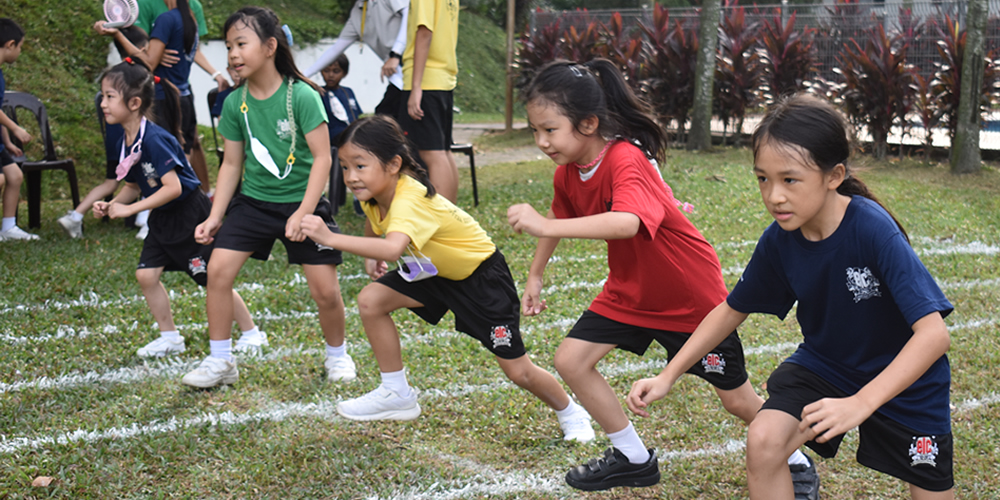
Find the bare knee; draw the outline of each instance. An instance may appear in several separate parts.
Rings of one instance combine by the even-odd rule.
[[[23,174],[20,168],[15,166],[15,168],[9,168],[3,169],[3,177],[5,178],[5,182],[8,188],[15,189],[20,187],[22,183],[23,179]]]
[[[557,349],[554,359],[554,364],[557,371],[562,378],[568,382],[578,379],[593,368],[592,366],[586,366],[586,363],[581,363],[579,357],[562,346]]]
[[[508,379],[520,387],[525,388],[533,387],[534,371],[538,368],[525,356],[516,360],[506,360],[500,361],[500,365]]]
[[[332,285],[324,283],[318,286],[310,287],[312,298],[320,309],[343,308],[343,303],[339,287],[335,284]]]
[[[765,469],[773,467],[777,464],[781,465],[785,464],[788,456],[785,449],[786,440],[772,431],[771,427],[754,420],[749,427],[747,437],[747,447],[746,458],[747,468],[750,472],[760,469]]]
[[[158,269],[152,269],[144,268],[142,269],[137,269],[135,275],[140,287],[144,290],[160,285],[159,284],[160,273]]]

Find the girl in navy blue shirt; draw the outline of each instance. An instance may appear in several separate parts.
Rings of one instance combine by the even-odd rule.
[[[101,107],[108,124],[122,125],[124,135],[118,146],[120,160],[116,171],[117,181],[126,180],[125,186],[111,202],[95,202],[93,210],[97,217],[125,218],[147,209],[152,210],[147,223],[151,230],[144,241],[136,276],[151,311],[161,331],[161,337],[139,349],[137,355],[144,357],[158,357],[185,351],[185,342],[174,324],[167,293],[159,278],[164,271],[184,271],[203,288],[207,283],[207,265],[213,246],[197,244],[194,239],[194,228],[210,213],[211,203],[201,190],[199,182],[176,137],[178,126],[176,122],[169,123],[172,130],[168,131],[148,119],[154,99],[154,84],[163,85],[166,103],[177,103],[177,89],[172,85],[153,76],[140,60],[127,59],[109,70],[101,78],[102,96]],[[246,338],[256,337],[258,332],[243,300],[234,289],[235,318]],[[141,201],[134,201],[141,194]]]
[[[860,438],[857,454],[859,463],[907,482],[913,499],[953,499],[952,440],[950,425],[950,369],[946,354],[951,340],[943,319],[954,309],[910,246],[904,229],[847,166],[850,149],[849,128],[843,116],[824,100],[800,94],[784,100],[767,114],[753,135],[754,169],[765,206],[776,221],[765,230],[741,279],[727,297],[702,322],[683,348],[658,377],[636,381],[626,401],[633,411],[645,417],[648,404],[663,397],[686,370],[755,311],[785,317],[795,303],[804,343],[770,375],[767,386],[769,397],[749,427],[747,445],[748,481],[751,499],[792,499],[794,494],[785,458],[804,443],[825,458],[834,457],[845,432],[858,426]]]

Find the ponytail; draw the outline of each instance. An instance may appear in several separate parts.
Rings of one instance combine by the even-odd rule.
[[[648,158],[662,161],[667,140],[665,130],[655,121],[650,107],[634,93],[625,81],[619,69],[607,59],[595,59],[582,65],[563,60],[553,61],[543,66],[522,93],[522,100],[526,103],[541,101],[556,106],[562,114],[566,116],[577,129],[582,121],[591,116],[598,117],[598,133],[608,139],[620,136],[636,144]]]
[[[157,109],[155,111],[154,115],[163,118],[156,123],[172,134],[182,146],[186,146],[181,129],[181,107],[179,89],[166,78],[153,77],[157,80],[156,84],[161,86],[164,94],[164,99],[156,102]]]
[[[183,45],[187,53],[191,53],[195,49],[194,45],[197,38],[198,28],[194,15],[191,10],[188,0],[176,0],[176,7],[181,14],[183,29]]]
[[[788,145],[807,152],[809,159],[825,174],[841,163],[845,170],[845,178],[837,189],[838,193],[845,196],[860,196],[871,200],[886,210],[909,243],[906,230],[894,215],[880,202],[863,181],[856,177],[848,164],[853,147],[853,131],[843,114],[826,101],[812,95],[800,93],[783,98],[769,110],[752,135],[751,139],[754,158],[757,158],[760,148],[767,143]]]
[[[402,159],[401,170],[415,179],[425,186],[427,190],[426,197],[431,198],[437,193],[430,180],[428,171],[416,158],[408,141],[401,128],[394,119],[386,115],[377,114],[373,116],[360,119],[353,122],[340,134],[336,145],[339,149],[348,142],[372,154],[384,165],[392,161],[394,157],[398,156]],[[378,205],[373,197],[368,203]]]
[[[223,33],[228,33],[231,27],[237,23],[242,23],[253,30],[264,44],[271,38],[275,38],[277,44],[274,59],[275,67],[279,74],[293,81],[298,80],[306,83],[322,95],[322,89],[299,71],[295,63],[289,43],[288,37],[284,31],[277,15],[270,8],[248,6],[240,9],[228,17],[224,25]]]

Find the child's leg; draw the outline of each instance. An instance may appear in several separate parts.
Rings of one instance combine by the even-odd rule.
[[[589,342],[573,338],[567,338],[562,341],[555,355],[555,365],[558,372],[570,387],[579,401],[605,432],[610,434],[623,430],[629,426],[629,421],[622,408],[617,396],[604,378],[596,369],[596,364],[616,346]]]
[[[215,248],[208,265],[208,276],[206,306],[209,326],[209,336],[212,341],[226,341],[231,340],[231,330],[235,315],[234,308],[233,286],[237,275],[245,262],[250,256],[252,252],[246,252]]]
[[[169,297],[165,289],[160,280],[164,267],[150,268],[137,269],[136,276],[143,294],[146,300],[154,319],[157,323],[161,331],[177,331],[172,316]]]
[[[234,319],[242,333],[256,328],[256,326],[246,304],[239,293],[234,288],[232,291]]]
[[[3,217],[6,218],[16,217],[16,212],[19,199],[19,194],[23,179],[23,173],[16,163],[12,163],[2,167],[3,172],[6,184],[3,194],[2,200],[3,206]]]
[[[764,400],[754,390],[749,380],[736,389],[730,390],[715,389],[725,409],[731,414],[740,418],[748,425],[753,421],[764,402]]]
[[[394,322],[390,314],[394,311],[400,309],[422,307],[421,303],[386,286],[376,282],[368,285],[359,293],[357,301],[358,310],[369,342],[375,356],[381,372],[385,373],[401,371],[403,367],[399,335]]]
[[[534,364],[526,354],[516,359],[504,359],[497,356],[498,363],[508,378],[520,387],[529,391],[554,410],[563,410],[570,404],[570,397],[552,374]]]
[[[948,489],[950,490],[936,492],[923,489],[910,483],[909,487],[912,500],[952,500],[955,498],[953,489]]]
[[[786,459],[814,436],[812,432],[801,432],[798,427],[799,420],[786,412],[778,410],[765,409],[760,411],[750,424],[748,432],[746,458],[749,486],[751,499],[793,500],[794,496],[791,474]]]
[[[313,299],[317,304],[319,321],[327,344],[331,346],[342,346],[345,341],[345,314],[344,305],[340,290],[336,266],[331,264],[315,265],[304,264],[302,267]]]

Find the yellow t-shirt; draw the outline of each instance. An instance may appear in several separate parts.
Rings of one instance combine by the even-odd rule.
[[[456,52],[458,32],[459,0],[412,0],[407,19],[407,43],[402,59],[404,86],[403,90],[412,90],[412,81],[415,43],[417,27],[424,25],[433,33],[421,84],[422,90],[453,90],[457,83],[457,63]]]
[[[381,219],[377,208],[366,203],[361,204],[375,234],[381,235],[394,232],[406,234],[411,240],[408,250],[419,256],[418,251],[431,260],[437,269],[440,277],[456,281],[465,279],[475,271],[479,265],[497,250],[489,236],[471,216],[441,196],[426,197],[426,188],[418,181],[406,174],[401,174],[394,196],[385,218]]]

